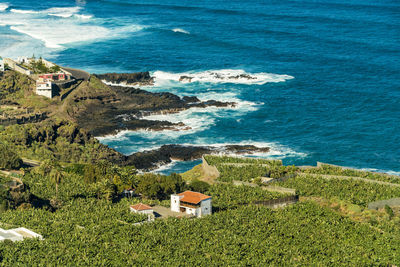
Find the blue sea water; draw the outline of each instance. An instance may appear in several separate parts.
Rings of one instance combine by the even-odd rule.
[[[368,168],[389,172],[400,173],[400,2],[387,0],[374,1],[366,0],[267,1],[263,0],[239,1],[187,1],[183,0],[125,1],[118,0],[96,1],[45,1],[12,0],[0,3],[0,56],[40,55],[61,65],[77,67],[94,73],[151,71],[156,77],[157,86],[145,88],[151,91],[169,91],[179,95],[197,95],[202,99],[214,99],[239,102],[238,107],[233,109],[197,109],[167,116],[154,116],[153,119],[166,119],[172,121],[182,121],[193,129],[187,131],[147,132],[125,132],[113,137],[101,138],[102,142],[126,154],[153,148],[172,143],[189,144],[251,144],[271,146],[272,152],[261,156],[280,158],[287,164],[314,164],[319,161],[359,168]],[[254,81],[218,80],[210,72],[227,76],[244,72],[259,78]],[[199,162],[175,162],[164,168],[164,172],[187,170]],[[198,78],[196,82],[182,83],[175,78],[186,73]]]

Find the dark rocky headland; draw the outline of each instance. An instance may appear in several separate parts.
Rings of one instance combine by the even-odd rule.
[[[135,153],[129,156],[123,155],[113,149],[99,143],[93,136],[113,135],[124,130],[149,130],[154,131],[171,130],[182,131],[191,129],[182,122],[174,123],[167,121],[158,121],[145,119],[148,115],[177,113],[191,108],[224,107],[233,107],[237,104],[233,102],[222,102],[213,100],[201,101],[195,96],[186,96],[180,97],[169,92],[155,93],[132,87],[106,85],[102,80],[112,84],[147,85],[153,84],[154,80],[148,72],[121,74],[112,73],[97,75],[91,75],[88,80],[84,80],[70,88],[65,88],[65,97],[56,97],[51,100],[35,95],[34,90],[35,83],[27,76],[11,71],[7,71],[0,76],[0,104],[11,106],[22,113],[31,112],[47,114],[46,119],[38,123],[19,125],[8,129],[2,134],[6,142],[13,143],[20,149],[28,148],[34,158],[36,146],[46,148],[51,156],[64,162],[91,162],[99,160],[107,160],[120,165],[135,165],[138,169],[151,170],[160,165],[169,163],[173,160],[192,160],[201,158],[202,154],[218,153],[241,154],[251,154],[257,152],[267,152],[270,148],[260,148],[253,146],[228,145],[224,147],[165,145],[154,150]],[[25,99],[35,99],[29,102]],[[19,136],[16,140],[15,133]]]

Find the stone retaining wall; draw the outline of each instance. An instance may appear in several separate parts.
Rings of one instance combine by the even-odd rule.
[[[383,208],[387,205],[391,207],[399,207],[400,205],[400,198],[393,198],[391,199],[378,201],[372,202],[368,204],[368,209],[377,210],[381,208]]]
[[[42,114],[37,114],[25,117],[15,118],[0,119],[0,125],[7,126],[17,124],[22,124],[39,122],[46,119],[47,118],[47,114],[45,113],[40,113]]]
[[[216,167],[214,166],[209,165],[203,155],[202,158],[202,168],[205,175],[209,177],[213,177],[217,178],[220,177],[220,173]]]

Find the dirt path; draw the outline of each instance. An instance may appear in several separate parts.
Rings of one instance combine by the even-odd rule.
[[[65,67],[63,67],[61,68],[71,73],[74,78],[78,79],[82,79],[86,81],[89,79],[90,75],[88,72],[82,70],[71,68]]]

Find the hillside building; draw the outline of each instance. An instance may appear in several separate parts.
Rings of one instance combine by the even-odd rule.
[[[28,69],[24,67],[15,61],[9,58],[4,58],[3,60],[5,65],[6,63],[10,69],[11,68],[13,70],[26,75],[30,75],[32,74],[31,70]]]
[[[39,75],[39,78],[46,79],[52,81],[62,81],[69,80],[71,78],[70,75],[67,74],[63,72],[59,72],[57,73],[53,73],[43,74]]]
[[[212,214],[212,209],[211,196],[204,195],[198,192],[188,191],[179,194],[175,194],[171,195],[171,211],[177,212],[181,212],[198,217],[202,217],[203,216]]]
[[[144,214],[147,215],[147,222],[154,221],[155,217],[154,213],[153,208],[147,205],[142,203],[138,203],[138,204],[130,206],[130,208],[131,212]]]
[[[135,213],[149,214],[153,214],[153,208],[147,205],[142,203],[138,203],[138,204],[130,206],[130,210]]]
[[[36,93],[37,95],[41,95],[46,97],[51,98],[53,97],[53,89],[52,82],[49,80],[41,78],[39,78],[36,82]]]

